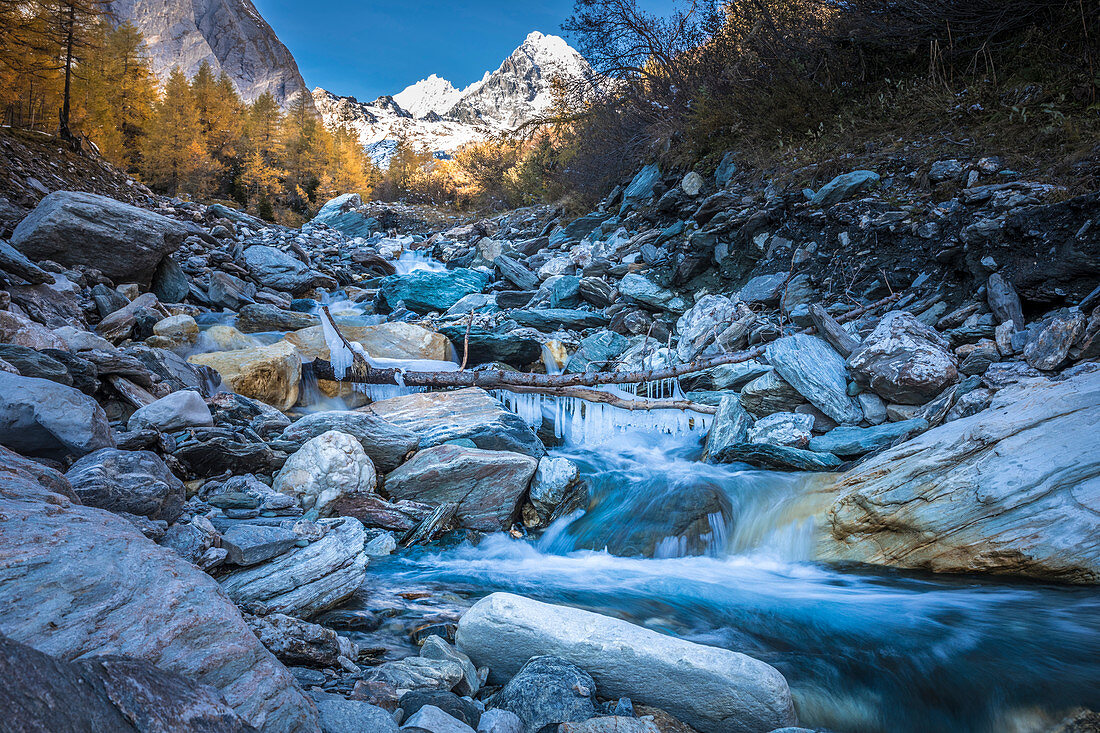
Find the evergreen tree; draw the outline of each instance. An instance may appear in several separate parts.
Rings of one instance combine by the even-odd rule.
[[[153,185],[173,194],[188,192],[201,193],[205,178],[214,164],[203,145],[202,130],[191,88],[184,74],[178,69],[174,69],[167,80],[161,100],[157,103],[144,145],[143,175]]]

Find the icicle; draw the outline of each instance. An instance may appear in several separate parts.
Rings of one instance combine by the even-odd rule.
[[[333,373],[337,380],[342,380],[353,363],[354,359],[352,351],[345,345],[344,341],[328,317],[322,317],[321,321],[324,338],[330,354],[329,360],[332,366]]]

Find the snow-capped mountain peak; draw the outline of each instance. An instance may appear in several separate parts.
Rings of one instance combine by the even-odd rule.
[[[434,74],[408,87],[397,94],[393,95],[393,99],[405,110],[417,118],[421,118],[432,112],[441,115],[449,111],[462,96],[462,92],[454,87],[451,82]]]
[[[379,163],[386,164],[400,138],[422,148],[443,156],[470,142],[486,138],[495,133],[514,129],[546,112],[553,103],[552,85],[554,78],[579,79],[595,84],[599,79],[586,60],[562,38],[534,31],[492,72],[487,72],[483,78],[460,90],[445,78],[434,74],[391,96],[384,96],[369,104],[332,94],[322,89],[313,90],[314,101],[328,127],[352,127]]]

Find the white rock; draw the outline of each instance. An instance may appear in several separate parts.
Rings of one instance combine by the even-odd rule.
[[[374,491],[377,481],[374,465],[363,449],[359,441],[351,435],[333,430],[324,433],[308,441],[288,459],[274,481],[272,486],[275,491],[297,497],[312,517],[325,516],[328,505],[338,498],[349,493]]]
[[[630,697],[633,701],[663,709],[703,733],[763,733],[795,723],[795,714],[787,682],[779,672],[763,662],[733,651],[696,644],[671,637],[616,619],[587,611],[547,604],[506,593],[494,593],[475,604],[460,620],[455,643],[478,665],[490,666],[490,681],[500,683],[514,675],[531,656],[554,655],[581,667],[593,677],[602,698]]]

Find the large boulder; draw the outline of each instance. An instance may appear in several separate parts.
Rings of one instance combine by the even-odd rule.
[[[546,452],[540,440],[520,417],[504,409],[500,403],[480,388],[468,388],[449,392],[413,394],[377,402],[361,410],[378,416],[419,436],[421,449],[462,438],[469,439],[482,450],[511,451],[539,458]]]
[[[922,404],[932,399],[945,388],[958,380],[957,359],[950,349],[949,343],[934,330],[905,311],[892,311],[884,316],[875,329],[849,357],[847,363],[852,376],[861,387],[869,388],[887,400],[903,404]]]
[[[315,710],[286,669],[258,641],[237,610],[211,577],[173,552],[150,541],[127,520],[100,509],[80,505],[55,490],[68,484],[60,474],[40,467],[28,471],[22,458],[0,455],[0,634],[66,661],[101,655],[118,655],[140,659],[219,690],[238,715],[265,733],[318,731]]]
[[[766,345],[766,357],[778,374],[812,404],[838,423],[843,424],[854,424],[862,420],[863,414],[859,406],[847,393],[847,371],[844,360],[827,342],[814,336],[800,334],[779,339]]]
[[[60,460],[70,456],[82,456],[99,449],[114,446],[114,440],[105,413],[95,400],[71,387],[48,380],[0,372],[0,444],[26,455]]]
[[[488,362],[500,362],[521,368],[539,360],[541,356],[542,342],[538,339],[516,333],[497,333],[478,328],[468,328],[464,325],[455,324],[441,327],[440,332],[449,338],[457,355],[466,354],[468,367]]]
[[[339,411],[334,410],[311,413],[300,418],[283,431],[280,440],[300,446],[327,431],[334,430],[353,436],[360,442],[364,451],[378,471],[385,473],[394,470],[419,447],[419,439],[413,431],[395,425],[371,412]]]
[[[244,263],[249,272],[261,285],[277,290],[297,294],[306,290],[314,284],[316,276],[303,262],[280,250],[266,245],[252,245],[243,251]]]
[[[818,545],[821,557],[947,572],[976,572],[1020,575],[1082,583],[1100,583],[1100,454],[1095,443],[1100,425],[1100,371],[1092,371],[1058,382],[1030,379],[997,392],[989,409],[972,416],[952,421],[880,454],[836,482],[837,499],[818,523],[825,528]]]
[[[351,493],[375,491],[377,479],[374,466],[357,439],[349,434],[331,430],[309,440],[289,458],[271,485],[275,491],[298,498],[309,516],[328,516],[331,512],[330,504],[337,499]]]
[[[148,287],[159,264],[170,253],[176,250],[195,228],[182,222],[102,196],[85,192],[57,191],[43,198],[38,205],[16,228],[11,240],[13,246],[32,260],[52,260],[67,266],[83,265],[95,268],[116,282],[135,282]]]
[[[355,592],[365,579],[368,558],[364,551],[365,532],[361,522],[349,516],[335,519],[322,519],[319,523],[327,530],[322,538],[278,556],[269,562],[234,571],[220,579],[223,589],[239,605],[259,614],[275,612],[304,617],[310,617],[338,604]]]
[[[460,618],[456,643],[477,665],[490,667],[490,682],[501,683],[516,675],[530,658],[546,655],[562,658],[590,674],[603,698],[629,697],[632,701],[663,709],[702,733],[763,733],[795,723],[795,714],[787,682],[779,672],[765,663],[736,652],[698,644],[665,635],[617,619],[582,610],[548,604],[505,593],[493,593],[476,604]]]
[[[419,270],[405,274],[388,276],[382,279],[379,285],[379,294],[382,300],[392,308],[396,307],[399,302],[403,302],[408,309],[422,315],[432,311],[445,312],[466,295],[482,292],[490,280],[489,274],[481,271],[463,268],[459,268],[451,271],[441,271]]]
[[[411,459],[386,477],[385,490],[391,497],[430,504],[457,503],[456,519],[464,528],[486,531],[507,530],[538,466],[537,459],[522,454],[504,451],[494,451],[444,444],[421,450]]]
[[[229,707],[217,691],[178,674],[163,671],[145,661],[118,657],[93,657],[71,662],[56,659],[29,646],[0,637],[0,714],[8,731],[110,731],[114,733],[151,733],[168,730],[184,733],[245,733],[254,730]]]
[[[83,457],[74,463],[65,475],[83,504],[111,511],[143,516],[172,523],[181,513],[187,492],[181,480],[176,477],[156,454],[149,451],[128,451],[111,448],[103,448]]]
[[[259,400],[280,410],[287,410],[297,402],[301,375],[301,359],[295,347],[288,342],[282,341],[271,345],[247,349],[193,355],[187,360],[192,363],[210,367],[218,372],[226,386],[239,394]]]

